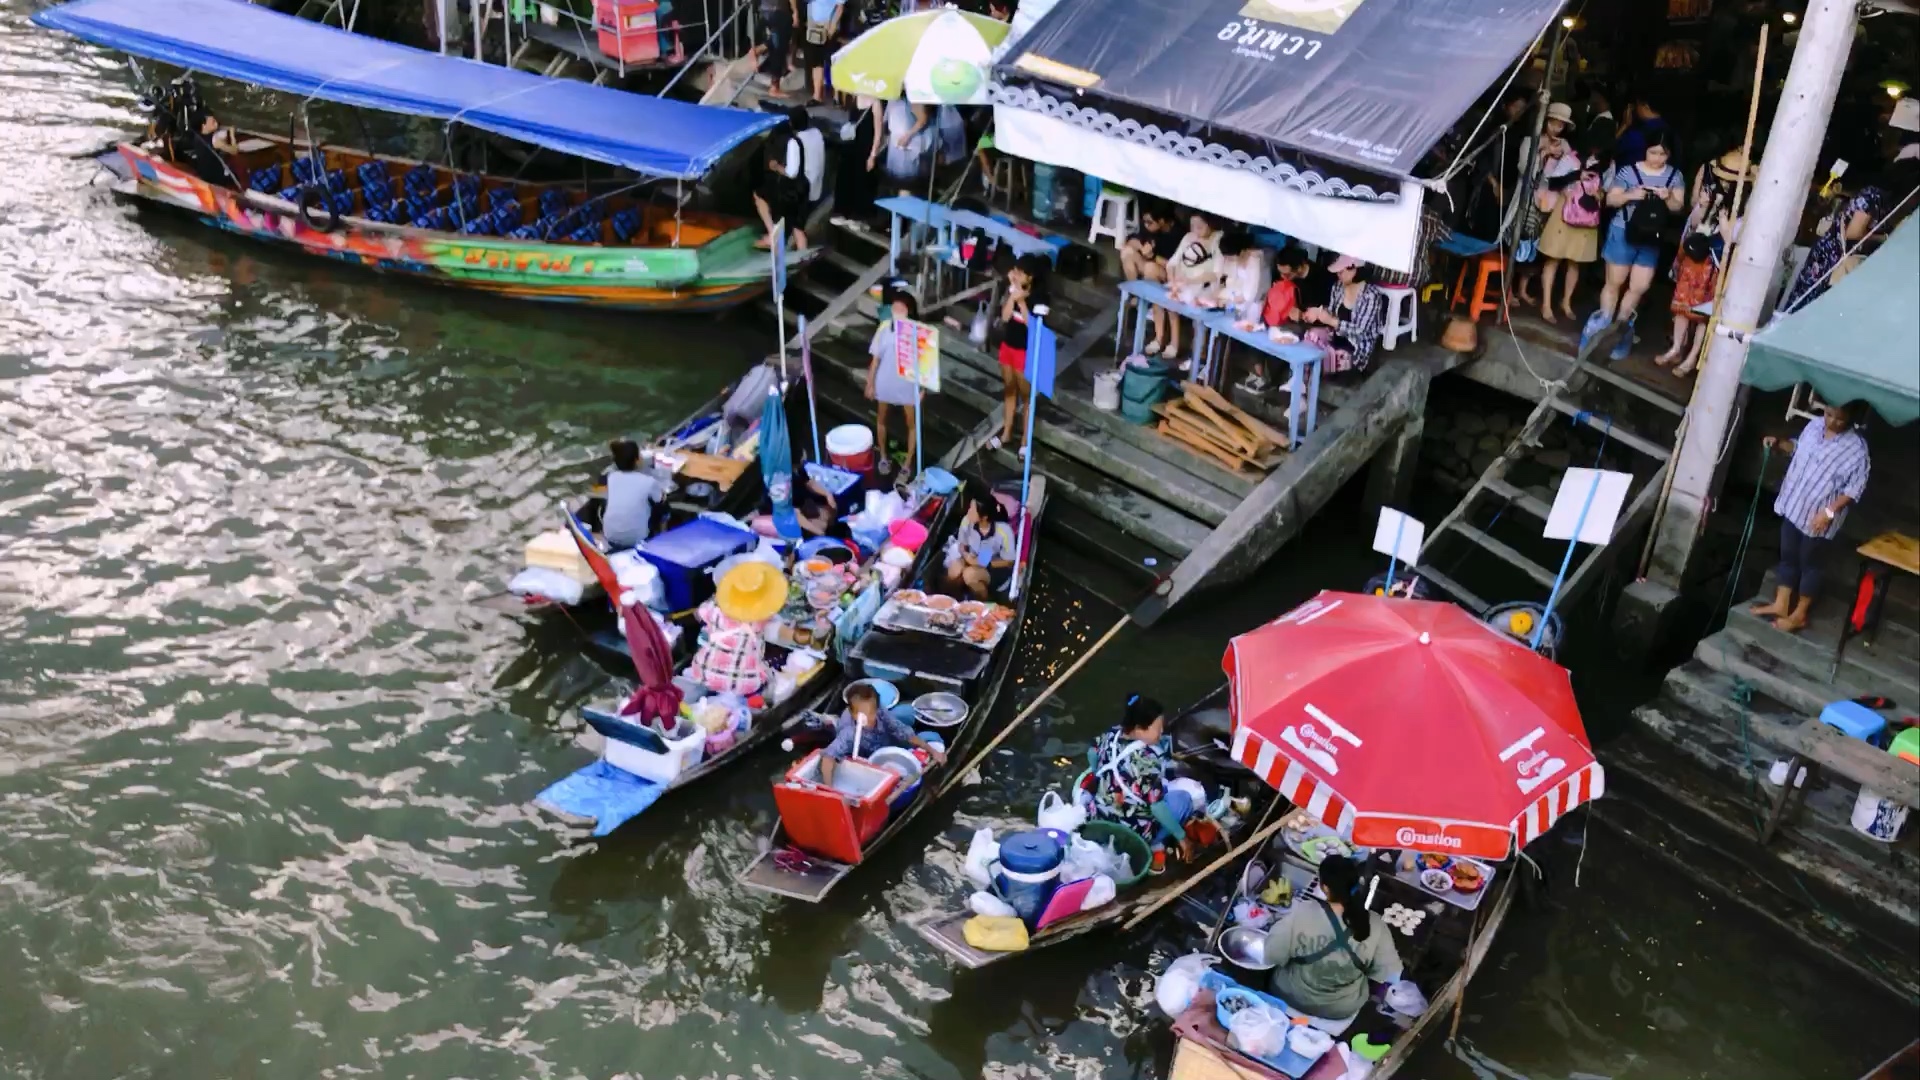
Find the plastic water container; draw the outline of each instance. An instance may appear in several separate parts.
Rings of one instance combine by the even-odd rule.
[[[870,472],[874,465],[874,436],[870,428],[861,424],[847,424],[830,429],[825,438],[825,448],[831,462],[838,467],[858,473]]]
[[[1097,373],[1093,377],[1093,387],[1092,394],[1094,405],[1103,411],[1114,412],[1120,408],[1120,387],[1122,376],[1118,370],[1110,370]]]
[[[1031,927],[1035,925],[1057,885],[1064,850],[1054,838],[1039,830],[1028,830],[1002,839],[995,877],[996,893],[1015,909],[1021,919]]]

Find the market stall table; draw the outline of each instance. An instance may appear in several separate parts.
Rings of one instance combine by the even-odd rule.
[[[1893,570],[1920,577],[1920,538],[1895,531],[1886,531],[1856,548],[1861,561],[1855,588],[1851,595],[1855,597],[1854,610],[1860,610],[1860,597],[1869,597],[1857,628],[1852,617],[1843,622],[1838,637],[1829,678],[1830,683],[1836,678],[1848,641],[1855,636],[1865,636],[1870,647],[1876,639],[1886,592],[1890,587]]]
[[[944,207],[915,196],[893,196],[876,200],[875,205],[890,214],[889,239],[889,274],[897,274],[897,261],[900,244],[902,219],[937,231],[943,245],[948,242],[950,231],[949,215]]]
[[[968,210],[951,210],[946,213],[946,220],[950,228],[972,230],[986,234],[1005,245],[1017,256],[1040,254],[1054,261],[1058,252],[1057,246],[1043,238],[1032,235],[1002,221]]]
[[[1206,365],[1209,374],[1214,371],[1213,346],[1219,345],[1224,359],[1224,338],[1239,342],[1257,351],[1287,364],[1290,372],[1286,387],[1289,397],[1287,409],[1288,421],[1289,450],[1297,448],[1316,428],[1321,374],[1321,361],[1325,354],[1320,346],[1305,342],[1284,344],[1273,341],[1266,330],[1244,330],[1235,326],[1235,320],[1229,311],[1217,311],[1202,322],[1216,336],[1210,337]],[[1304,429],[1300,419],[1304,405]]]
[[[1218,309],[1201,307],[1174,300],[1165,285],[1141,280],[1123,282],[1119,287],[1121,297],[1118,310],[1115,345],[1116,353],[1120,350],[1129,301],[1137,301],[1143,309],[1135,326],[1133,354],[1144,352],[1147,321],[1145,307],[1160,307],[1177,316],[1193,320],[1195,324],[1193,358],[1204,361],[1208,339],[1207,319],[1218,313]]]

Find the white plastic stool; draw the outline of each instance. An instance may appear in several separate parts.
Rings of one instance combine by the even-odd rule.
[[[1405,333],[1410,341],[1417,339],[1417,323],[1418,305],[1415,290],[1408,288],[1382,286],[1381,290],[1386,299],[1386,317],[1383,332],[1382,343],[1386,349],[1393,351],[1401,334]]]
[[[1140,227],[1138,206],[1132,194],[1103,185],[1095,206],[1088,236],[1089,244],[1095,243],[1101,236],[1111,237],[1117,246],[1129,236],[1138,232]]]

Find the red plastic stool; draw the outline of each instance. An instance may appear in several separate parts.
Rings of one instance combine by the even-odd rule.
[[[1468,310],[1469,318],[1475,321],[1486,311],[1503,312],[1503,293],[1499,287],[1489,287],[1494,276],[1503,276],[1502,258],[1498,249],[1492,249],[1467,262],[1463,262],[1455,285],[1450,308],[1458,308],[1469,299],[1466,286],[1469,273],[1474,274],[1474,283]],[[1499,317],[1504,321],[1504,314]]]

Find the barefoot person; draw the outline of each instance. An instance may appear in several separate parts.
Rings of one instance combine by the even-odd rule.
[[[1826,405],[1823,418],[1810,421],[1798,440],[1767,437],[1765,444],[1790,454],[1792,459],[1772,509],[1781,516],[1781,558],[1776,570],[1776,594],[1772,603],[1751,607],[1752,614],[1773,617],[1776,628],[1790,633],[1805,628],[1822,579],[1822,564],[1827,550],[1845,520],[1848,508],[1862,497],[1869,475],[1868,445],[1856,428],[1865,415],[1865,403],[1856,402],[1845,405]]]

